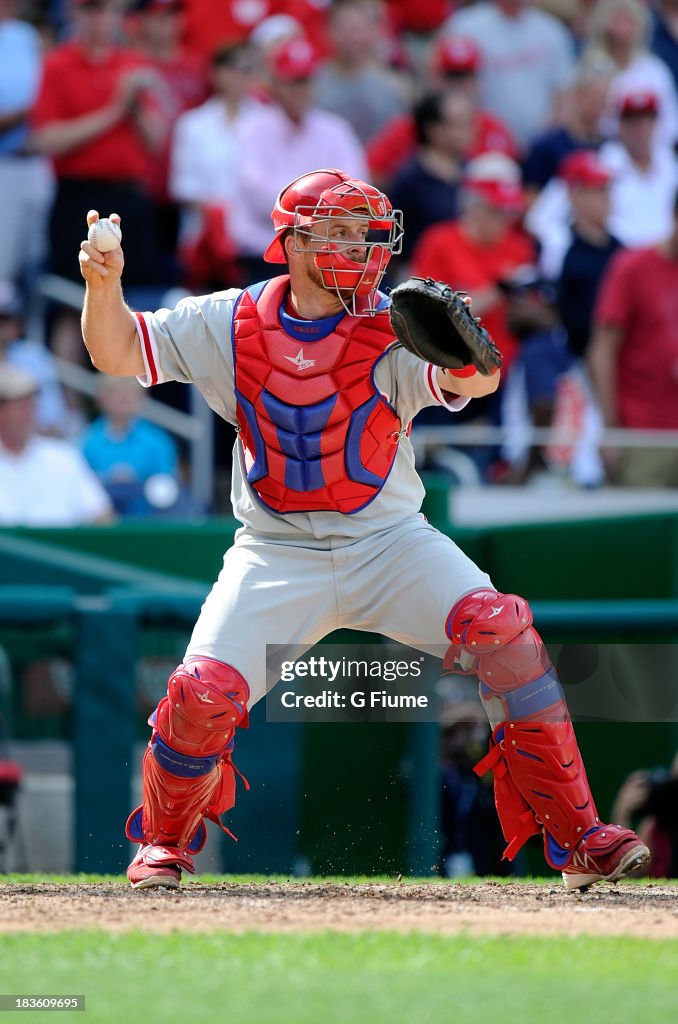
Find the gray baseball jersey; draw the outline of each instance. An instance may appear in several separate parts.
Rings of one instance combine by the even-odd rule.
[[[412,446],[403,430],[392,471],[380,493],[364,508],[352,515],[329,511],[277,514],[264,507],[247,481],[241,440],[236,438],[233,455],[232,498],[235,517],[243,524],[196,625],[187,653],[214,657],[233,665],[249,680],[253,704],[266,689],[265,644],[311,645],[340,625],[380,632],[427,651],[446,643],[444,624],[449,609],[465,593],[491,585],[488,577],[469,560],[452,541],[428,525],[419,512],[425,489],[416,471]],[[181,301],[176,308],[136,314],[146,373],[140,380],[144,387],[170,380],[196,384],[214,413],[236,426],[236,407],[232,339],[233,310],[240,290],[229,290]],[[436,382],[435,369],[394,344],[376,366],[374,383],[395,409],[405,428],[422,408],[440,404],[455,412],[469,401],[459,397],[447,403]],[[290,337],[290,356],[303,364],[313,344]],[[340,598],[338,573],[345,577],[351,600]]]
[[[234,305],[240,291],[230,290],[202,297],[183,299],[175,309],[137,315],[147,373],[143,384],[173,380],[195,384],[215,412],[231,424],[236,425],[236,407],[231,330]],[[413,450],[408,438],[402,435],[394,468],[381,493],[358,514],[346,515],[335,512],[318,512],[278,515],[265,508],[247,482],[241,442],[236,440],[233,456],[232,496],[235,516],[250,530],[270,536],[300,539],[304,543],[327,540],[332,537],[356,538],[391,526],[419,510],[425,490],[415,470]],[[399,346],[394,346],[376,367],[375,383],[396,410],[405,427],[423,407],[447,403],[436,384],[434,369]],[[315,342],[306,344],[290,336],[290,357],[308,353]],[[447,407],[454,410],[465,407],[468,399],[456,399]]]

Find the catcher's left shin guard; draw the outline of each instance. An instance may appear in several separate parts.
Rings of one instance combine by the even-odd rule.
[[[191,657],[170,675],[167,694],[149,720],[154,730],[142,764],[143,802],[128,818],[126,833],[131,840],[192,854],[201,851],[207,838],[203,817],[214,821],[227,832],[218,817],[235,804],[235,770],[231,757],[236,726],[248,727],[247,704],[250,689],[243,677],[232,667],[214,659]]]
[[[560,683],[540,636],[532,626],[532,614],[525,599],[492,591],[477,591],[462,598],[449,614],[446,629],[452,644],[444,664],[453,671],[458,657],[479,676],[481,697],[494,729],[489,753],[475,768],[479,775],[490,769],[494,771],[495,800],[502,829],[508,844],[504,856],[511,860],[529,837],[543,829],[546,860],[557,870],[567,865],[578,842],[600,824]]]

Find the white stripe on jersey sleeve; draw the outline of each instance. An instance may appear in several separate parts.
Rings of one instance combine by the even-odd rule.
[[[465,407],[471,399],[464,396],[456,396],[449,402],[446,400],[437,380],[437,367],[429,363],[424,363],[424,371],[427,388],[435,400],[445,408],[452,412],[459,411]]]

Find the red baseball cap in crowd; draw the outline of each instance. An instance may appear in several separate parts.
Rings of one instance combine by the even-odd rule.
[[[464,187],[483,198],[488,205],[508,212],[519,213],[524,209],[524,195],[521,185],[521,173],[519,165],[505,153],[484,153],[470,161],[466,168]]]
[[[620,117],[649,116],[656,116],[658,113],[658,99],[656,95],[649,91],[635,91],[625,95],[620,99],[619,108]]]
[[[488,205],[507,212],[520,213],[524,205],[524,196],[521,187],[513,183],[500,181],[466,180],[465,187],[482,198]]]
[[[569,186],[582,187],[599,187],[607,185],[613,177],[611,173],[600,160],[597,154],[590,150],[578,150],[565,157],[560,164],[558,174]]]
[[[448,36],[440,39],[434,51],[432,64],[435,72],[442,75],[454,75],[473,74],[478,70],[481,60],[481,54],[479,48],[473,40],[460,36]]]
[[[280,44],[272,53],[270,65],[272,74],[278,78],[292,81],[297,80],[308,79],[312,77],[318,65],[318,57],[314,47],[304,38],[294,38]]]

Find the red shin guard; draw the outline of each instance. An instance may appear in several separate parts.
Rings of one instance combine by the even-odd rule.
[[[599,822],[571,721],[566,717],[560,721],[503,723],[494,733],[489,754],[474,767],[479,776],[492,769],[494,774],[495,802],[503,832],[508,844],[504,856],[511,860],[529,837],[543,829],[545,833],[545,856],[551,867],[562,868],[564,859],[555,859],[548,841],[549,835],[564,852],[572,853],[583,836]]]
[[[162,699],[151,721],[154,729],[142,766],[143,804],[130,817],[127,826],[128,838],[148,844],[198,852],[205,843],[204,816],[219,823],[219,816],[235,804],[235,769],[231,760],[231,750],[236,726],[246,727],[249,689],[243,677],[234,668],[213,659],[191,658],[175,670],[169,680],[167,697]]]
[[[463,597],[448,616],[447,631],[452,643],[450,655],[456,661],[462,652],[471,657],[481,683],[481,696],[487,708],[490,703],[501,704],[503,721],[494,731],[489,753],[475,768],[480,776],[490,769],[494,772],[495,802],[507,845],[504,856],[512,860],[527,838],[543,829],[546,859],[553,867],[562,868],[585,833],[599,824],[583,764],[560,685],[541,638],[532,625],[532,612],[523,598],[483,590]]]

